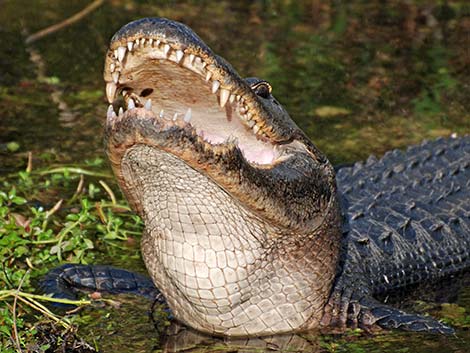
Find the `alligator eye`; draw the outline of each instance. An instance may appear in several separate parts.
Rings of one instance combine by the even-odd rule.
[[[260,83],[254,87],[253,88],[254,92],[259,96],[263,98],[268,98],[270,94],[272,89],[270,85],[266,82],[261,82],[263,83]]]

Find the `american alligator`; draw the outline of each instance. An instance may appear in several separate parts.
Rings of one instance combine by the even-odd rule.
[[[120,186],[132,207],[144,220],[145,228],[141,245],[143,259],[156,286],[160,289],[176,319],[198,330],[215,335],[255,336],[329,328],[342,329],[349,327],[400,329],[449,334],[453,329],[432,318],[404,312],[374,299],[380,295],[418,283],[432,281],[464,270],[470,263],[470,137],[442,139],[388,153],[381,160],[371,157],[365,162],[335,170],[326,157],[296,125],[272,94],[269,82],[256,78],[242,79],[226,61],[217,55],[187,26],[167,19],[147,18],[128,23],[113,36],[106,57],[104,73],[107,98],[112,104],[122,95],[128,109],[116,111],[109,105],[105,129],[105,142],[109,159]],[[122,270],[67,265],[55,278],[92,287],[125,288],[153,296],[148,282],[140,286],[140,279],[122,280]]]

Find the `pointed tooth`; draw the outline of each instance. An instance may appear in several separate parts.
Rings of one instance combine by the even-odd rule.
[[[126,47],[118,47],[117,52],[118,56],[118,60],[121,62],[122,62],[125,56],[127,49]]]
[[[164,118],[164,110],[162,109],[159,114],[160,119],[161,118]]]
[[[237,101],[240,101],[241,97],[240,95],[237,95],[236,98]]]
[[[223,88],[221,88],[220,93],[220,98],[219,103],[222,108],[225,106],[230,96],[230,90]]]
[[[215,94],[219,88],[220,86],[220,82],[216,80],[214,82],[213,80],[212,87],[212,93]]]
[[[202,68],[204,69],[207,65],[207,63],[206,62],[202,62]]]
[[[252,127],[256,124],[254,120],[251,120],[247,122],[247,124],[250,128],[254,128]]]
[[[116,63],[111,63],[110,66],[110,70],[112,74],[114,72],[116,67],[115,64]]]
[[[113,53],[115,58],[118,59],[118,52],[116,48]]]
[[[133,42],[131,41],[127,43],[127,47],[130,53],[132,51],[133,47]]]
[[[151,111],[152,107],[152,104],[151,99],[148,99],[145,104],[144,106],[145,108],[146,109],[150,111]]]
[[[231,135],[226,139],[225,143],[230,144],[238,145],[238,138],[236,136],[232,135]]]
[[[152,46],[154,40],[152,39],[154,38],[151,38],[147,41],[149,42],[149,46]]]
[[[181,50],[177,50],[176,53],[176,62],[179,63],[180,63],[182,59],[184,56],[184,52]]]
[[[207,71],[206,78],[205,77],[206,82],[208,82],[212,76],[212,72],[211,71]]]
[[[231,94],[229,99],[231,104],[232,103],[234,102],[236,97],[235,96],[234,94]]]
[[[106,92],[107,98],[109,103],[112,103],[114,101],[114,97],[116,92],[117,87],[115,83],[113,82],[108,82],[106,86]]]
[[[156,46],[158,47],[161,43],[161,41],[159,40],[156,41]]]
[[[145,38],[141,38],[140,41],[140,46],[143,47],[145,46],[145,40],[146,42]]]
[[[111,119],[115,117],[116,117],[116,115],[114,111],[114,109],[112,105],[113,104],[110,104],[107,110],[107,119]]]
[[[131,98],[129,98],[128,103],[128,110],[134,109],[135,107],[135,103],[133,99]]]
[[[255,133],[256,134],[259,130],[260,129],[258,125],[255,125],[253,128],[253,130]]]
[[[166,44],[164,46],[164,56],[167,57],[168,57],[168,56],[170,49],[170,45]]]
[[[119,80],[120,73],[116,71],[112,73],[113,82],[116,84],[120,81]]]
[[[121,117],[124,113],[124,111],[122,107],[120,107],[118,113],[119,116]]]
[[[189,57],[189,64],[192,65],[193,65],[195,59],[195,55],[194,54],[190,54]]]
[[[191,110],[191,108],[188,108],[187,112],[185,113],[184,120],[187,123],[189,123],[191,119],[192,115]]]
[[[175,121],[177,120],[178,114],[179,113],[175,113],[172,120]]]

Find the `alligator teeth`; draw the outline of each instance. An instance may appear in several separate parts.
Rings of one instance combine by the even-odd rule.
[[[251,120],[247,122],[247,123],[250,128],[254,128],[252,127],[257,123],[253,120]]]
[[[170,49],[170,45],[166,44],[164,46],[164,55],[167,59]]]
[[[178,114],[179,113],[175,113],[172,120],[175,121],[177,120]]]
[[[110,104],[107,111],[107,118],[108,120],[112,120],[112,119],[116,118],[116,113],[114,111],[112,104]]]
[[[256,133],[254,134],[258,133],[259,129],[260,129],[258,125],[256,125],[253,127],[253,131]]]
[[[121,117],[124,113],[124,111],[122,107],[120,107],[118,113],[119,117]]]
[[[127,49],[126,47],[118,47],[117,52],[117,57],[120,63],[121,62],[122,62],[125,56]]]
[[[193,65],[195,59],[195,55],[194,54],[190,54],[189,57],[189,64],[192,65]]]
[[[229,144],[238,145],[238,138],[236,136],[232,135],[230,135],[225,141],[225,143]]]
[[[129,98],[128,103],[128,110],[134,109],[135,107],[135,103],[133,99],[131,98]]]
[[[111,63],[110,65],[110,69],[111,73],[114,72],[116,67],[114,63]]]
[[[120,81],[119,80],[120,73],[116,71],[112,73],[113,82],[116,84]]]
[[[107,98],[109,103],[112,103],[114,99],[115,94],[117,87],[115,83],[113,82],[108,82],[106,86],[106,92]]]
[[[130,53],[132,51],[133,47],[133,42],[131,41],[127,43],[127,47]]]
[[[149,46],[152,46],[153,42],[153,38],[150,38],[148,41]]]
[[[229,99],[231,104],[232,103],[235,101],[236,97],[234,94],[231,94]]]
[[[188,108],[187,112],[185,113],[184,120],[186,123],[190,123],[188,122],[190,121],[192,116],[191,109],[192,108]]]
[[[230,96],[230,90],[224,89],[226,88],[221,88],[220,93],[220,98],[219,103],[222,108],[225,106]],[[217,80],[216,82],[218,82]]]
[[[212,87],[212,93],[215,94],[219,88],[220,86],[220,82],[216,80],[214,82],[213,80]]]
[[[206,82],[208,82],[212,76],[212,72],[210,71],[208,71],[205,78]]]
[[[180,63],[182,59],[184,56],[184,54],[182,50],[177,50],[176,53],[176,62],[179,63]]]
[[[161,43],[161,41],[159,40],[156,41],[156,46],[158,47]]]
[[[140,46],[143,47],[145,46],[145,38],[141,38],[140,41]]]
[[[150,111],[151,111],[152,107],[152,104],[151,99],[148,99],[145,104],[144,106],[145,108],[146,109]]]
[[[164,110],[162,109],[159,114],[160,119],[161,118],[164,118]]]

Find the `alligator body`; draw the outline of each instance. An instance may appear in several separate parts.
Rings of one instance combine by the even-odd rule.
[[[419,282],[435,280],[463,270],[470,264],[470,138],[443,139],[411,147],[406,152],[392,151],[379,160],[371,158],[365,163],[339,169],[337,176],[328,160],[295,124],[284,109],[272,95],[270,83],[256,78],[242,79],[229,64],[215,54],[186,26],[169,20],[152,18],[131,22],[113,36],[106,58],[104,75],[108,100],[113,103],[120,92],[128,107],[116,114],[112,105],[108,108],[105,137],[108,156],[119,183],[130,204],[146,223],[142,243],[142,255],[153,281],[163,294],[176,319],[201,331],[217,335],[240,336],[268,335],[313,329],[359,327],[401,328],[406,330],[451,333],[452,329],[431,318],[407,313],[379,302],[375,297]],[[72,282],[82,283],[76,275]]]

